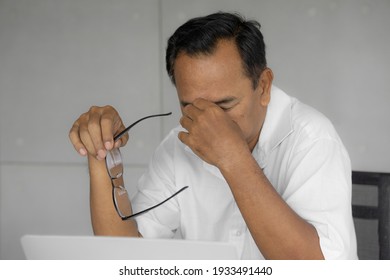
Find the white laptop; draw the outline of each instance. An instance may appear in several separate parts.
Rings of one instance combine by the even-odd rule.
[[[32,260],[175,260],[217,260],[238,259],[237,249],[232,244],[217,242],[211,242],[180,240],[176,239],[154,239],[115,237],[79,236],[54,236],[32,235],[26,235],[21,238],[22,246],[27,259]]]

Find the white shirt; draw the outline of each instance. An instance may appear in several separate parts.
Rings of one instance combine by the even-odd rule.
[[[296,213],[315,227],[320,238],[321,249],[326,259],[357,259],[355,231],[351,211],[351,168],[348,154],[331,123],[322,114],[287,95],[278,88],[273,87],[266,117],[259,140],[252,154],[267,177],[279,194]],[[173,238],[178,230],[184,239],[229,242],[235,244],[242,259],[264,259],[253,239],[225,180],[217,168],[203,161],[178,139],[177,134],[184,128],[178,127],[173,129],[157,148],[146,172],[139,180],[138,193],[132,202],[135,213],[163,200],[184,186],[190,186],[185,191],[156,209],[136,218],[139,231],[145,238]]]

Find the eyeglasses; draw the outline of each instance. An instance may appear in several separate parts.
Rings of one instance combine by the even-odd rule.
[[[128,193],[124,185],[123,174],[123,163],[121,154],[119,148],[114,148],[108,152],[106,158],[106,164],[109,176],[111,180],[112,186],[112,192],[113,202],[116,210],[118,214],[122,220],[126,220],[130,219],[147,212],[158,207],[177,195],[181,192],[185,190],[188,186],[183,187],[172,195],[161,202],[142,211],[132,214],[131,204],[128,195]],[[118,140],[127,132],[134,126],[140,122],[146,119],[154,117],[165,116],[172,115],[171,111],[170,113],[162,114],[150,115],[140,119],[135,122],[114,137],[114,142]]]

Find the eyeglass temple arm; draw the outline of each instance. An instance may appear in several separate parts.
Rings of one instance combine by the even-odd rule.
[[[146,119],[154,117],[164,116],[168,116],[172,114],[172,112],[168,112],[170,113],[167,113],[151,115],[144,117],[131,124],[131,125],[124,129],[124,130],[114,137],[114,142],[118,140],[134,126],[140,122]]]
[[[120,218],[123,220],[127,220],[135,217],[145,213],[149,211],[154,209],[163,204],[183,191],[189,187],[190,186],[185,186],[183,187],[175,193],[161,202],[151,207],[141,211],[133,214],[129,216],[124,217]]]

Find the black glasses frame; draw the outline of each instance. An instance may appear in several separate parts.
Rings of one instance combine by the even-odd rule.
[[[166,199],[159,203],[146,209],[141,211],[127,216],[122,214],[117,202],[116,199],[115,191],[119,188],[126,192],[127,199],[129,199],[127,195],[127,191],[123,184],[120,186],[116,186],[114,180],[121,180],[123,183],[123,163],[119,148],[113,148],[118,150],[117,156],[119,156],[121,160],[122,168],[122,172],[115,177],[111,175],[109,166],[107,162],[108,154],[106,160],[106,166],[108,174],[111,180],[112,188],[112,196],[113,202],[115,209],[119,216],[123,220],[127,220],[143,214],[158,207],[174,197],[189,187],[187,186],[183,187]],[[142,118],[133,123],[118,134],[114,138],[114,142],[118,140],[133,127],[140,122],[146,119],[156,117],[164,116],[168,116],[172,114],[170,111],[169,113],[150,115]],[[111,153],[111,151],[108,152]],[[130,200],[129,203],[130,206]]]

